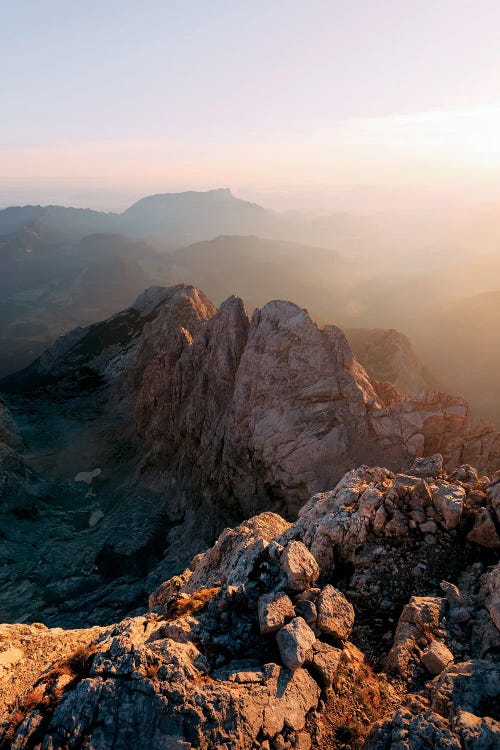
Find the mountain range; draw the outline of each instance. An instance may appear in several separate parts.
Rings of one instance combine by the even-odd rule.
[[[98,321],[128,305],[147,286],[194,282],[219,303],[233,292],[245,298],[249,307],[261,306],[270,298],[294,299],[320,323],[336,322],[345,329],[394,330],[409,337],[421,370],[426,372],[425,383],[445,384],[445,389],[467,398],[475,412],[500,424],[496,371],[500,363],[494,332],[496,309],[486,301],[498,293],[498,255],[480,232],[477,248],[473,248],[473,225],[463,220],[463,235],[456,228],[439,247],[418,247],[414,229],[405,235],[397,218],[383,222],[347,214],[315,217],[273,212],[235,197],[228,189],[197,193],[165,194],[142,199],[121,214],[51,206],[11,207],[0,212],[0,253],[2,260],[0,319],[0,377],[26,366],[66,330]],[[483,310],[469,299],[486,294]],[[496,214],[489,212],[488,221],[494,238]],[[414,390],[418,383],[406,382],[405,389]],[[436,266],[436,255],[449,260]],[[366,333],[368,343],[375,335]]]
[[[372,242],[374,229],[365,222],[356,221],[342,213],[313,219],[293,214],[275,212],[235,197],[227,187],[203,192],[192,191],[154,195],[143,198],[121,213],[104,212],[58,206],[35,206],[13,207],[0,210],[0,237],[6,237],[36,222],[43,224],[47,232],[62,240],[75,240],[91,234],[114,233],[163,241],[163,246],[173,249],[224,234],[246,235],[251,234],[277,239],[295,239],[298,233],[301,242],[331,247],[332,238],[344,240],[366,238],[371,230]]]

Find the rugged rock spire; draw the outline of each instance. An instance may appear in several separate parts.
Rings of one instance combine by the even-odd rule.
[[[212,494],[216,502],[235,503],[243,515],[267,508],[280,510],[293,517],[308,496],[335,483],[346,470],[362,462],[375,462],[401,469],[418,456],[440,451],[451,469],[464,460],[486,470],[496,466],[500,456],[500,438],[491,425],[473,421],[465,401],[429,390],[416,398],[408,398],[386,383],[373,382],[355,359],[343,333],[332,325],[320,330],[305,311],[290,302],[274,301],[255,311],[249,323],[241,302],[231,297],[211,320],[204,324],[192,340],[181,336],[181,347],[172,335],[163,353],[144,370],[136,405],[136,425],[157,466],[174,467],[189,490]]]

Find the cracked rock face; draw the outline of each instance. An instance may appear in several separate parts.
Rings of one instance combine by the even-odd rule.
[[[137,430],[149,447],[158,467],[177,467],[178,481],[228,503],[236,501],[243,515],[269,508],[293,516],[312,493],[332,487],[348,469],[361,463],[381,463],[397,470],[423,455],[441,454],[448,470],[467,460],[486,472],[496,468],[500,454],[500,437],[489,424],[474,422],[464,401],[429,390],[414,398],[406,397],[388,384],[371,380],[355,359],[345,336],[335,325],[319,329],[306,312],[290,302],[272,301],[248,318],[241,300],[232,297],[193,335],[176,348],[167,342],[166,351],[143,369],[135,410]],[[456,524],[461,506],[458,497],[448,522]],[[424,478],[426,469],[423,462],[420,475]]]

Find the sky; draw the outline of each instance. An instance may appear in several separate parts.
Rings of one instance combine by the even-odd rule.
[[[255,0],[44,0],[4,0],[1,5],[0,42],[0,203],[61,201],[113,209],[147,193],[229,186],[238,194],[280,208],[324,208],[345,203],[390,203],[403,196],[447,196],[459,200],[500,201],[500,2],[496,0]]]

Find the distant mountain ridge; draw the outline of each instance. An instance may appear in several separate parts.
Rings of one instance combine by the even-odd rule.
[[[222,235],[257,235],[269,238],[297,241],[329,248],[336,239],[358,242],[361,235],[366,240],[376,229],[341,212],[315,218],[274,212],[259,205],[236,197],[229,188],[218,188],[213,190],[158,194],[144,197],[121,213],[106,212],[53,205],[45,206],[37,205],[15,206],[0,210],[0,238],[9,236],[36,221],[40,222],[55,238],[73,240],[80,239],[89,234],[104,233],[115,233],[164,241],[168,250]]]
[[[202,238],[223,232],[231,233],[236,229],[249,232],[258,223],[265,224],[271,221],[272,213],[257,205],[236,198],[227,187],[203,192],[192,191],[160,194],[144,197],[121,213],[109,213],[93,210],[52,205],[46,206],[20,206],[7,208],[0,211],[0,237],[11,235],[35,221],[40,221],[49,229],[63,237],[74,239],[96,233],[121,233],[144,237],[164,237],[167,233],[172,240],[175,235],[175,242],[193,241],[189,234],[189,226],[198,225]]]
[[[293,298],[319,322],[337,321],[350,328],[395,329],[408,335],[421,362],[454,393],[464,396],[479,415],[499,421],[496,307],[488,301],[499,287],[500,257],[496,249],[496,213],[492,218],[491,233],[471,252],[475,232],[468,233],[467,252],[453,238],[436,247],[425,247],[425,232],[415,231],[404,235],[394,215],[383,226],[374,218],[341,213],[315,217],[292,213],[278,213],[236,197],[227,187],[203,192],[166,193],[144,197],[119,214],[51,205],[12,207],[0,211],[0,376],[25,366],[64,331],[76,325],[85,325],[114,313],[131,302],[144,286],[190,282],[204,289],[217,303],[233,292],[245,298],[250,306],[260,306],[269,298]],[[402,374],[405,347],[393,341],[402,358],[396,369]],[[491,292],[480,304],[466,302],[470,297]],[[85,289],[92,291],[92,279],[97,280],[96,292],[85,301]],[[414,393],[418,383],[406,381],[402,389]],[[447,263],[434,264],[441,252]],[[117,259],[114,264],[109,258],[110,251]],[[415,377],[412,364],[408,376]]]

